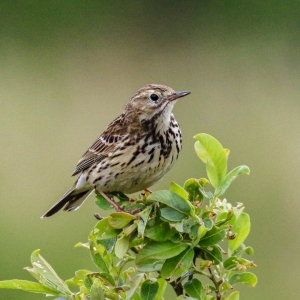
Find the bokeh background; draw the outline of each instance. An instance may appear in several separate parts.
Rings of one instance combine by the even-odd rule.
[[[63,279],[71,278],[76,270],[82,268],[95,269],[85,249],[73,249],[77,241],[85,242],[88,234],[95,223],[93,213],[97,211],[93,195],[78,212],[72,213],[60,213],[49,219],[41,220],[40,216],[67,190],[74,180],[70,175],[81,155],[114,118],[121,113],[127,101],[136,90],[147,83],[167,84],[177,90],[191,90],[193,94],[177,102],[174,112],[183,132],[183,150],[176,166],[151,189],[168,188],[171,179],[182,185],[187,178],[205,176],[205,169],[194,153],[192,136],[201,132],[210,133],[231,151],[229,162],[230,169],[244,163],[251,168],[251,175],[238,178],[225,195],[230,202],[243,202],[252,219],[252,229],[246,244],[256,249],[252,258],[258,266],[254,271],[260,279],[256,288],[240,286],[241,299],[298,299],[300,231],[299,198],[300,157],[300,83],[300,8],[299,1],[181,1],[25,1],[1,1],[0,6],[0,137],[1,144],[0,193],[0,280],[17,278],[31,280],[31,276],[22,268],[30,265],[30,253],[39,247],[42,254],[53,266]],[[0,299],[44,299],[43,295],[28,294],[24,292],[0,290]]]

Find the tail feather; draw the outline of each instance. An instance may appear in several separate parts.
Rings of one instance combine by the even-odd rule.
[[[74,198],[70,200],[69,201],[64,208],[64,211],[71,211],[79,209],[82,204],[88,197],[93,191],[87,190],[89,191],[86,191],[76,195],[74,195]],[[75,197],[75,196],[79,196],[80,197]],[[87,195],[85,194],[90,193]]]
[[[51,216],[60,210],[64,207],[65,212],[66,211],[71,211],[76,209],[80,207],[80,206],[84,201],[87,197],[86,194],[90,192],[92,190],[88,190],[78,193],[75,194],[75,187],[73,187],[67,192],[62,196],[62,198],[55,203],[41,218],[45,218]]]

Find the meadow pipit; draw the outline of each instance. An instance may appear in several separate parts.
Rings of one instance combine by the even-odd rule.
[[[133,193],[140,191],[149,187],[161,178],[172,166],[177,159],[182,146],[182,138],[179,126],[173,115],[172,110],[177,99],[189,95],[189,91],[176,92],[171,88],[163,85],[153,84],[148,84],[136,92],[128,102],[123,113],[115,119],[80,159],[72,176],[79,174],[79,177],[71,189],[62,196],[41,218],[49,217],[64,207],[65,212],[78,209],[91,191],[95,190],[102,195],[119,211],[119,207],[104,193],[111,192]]]

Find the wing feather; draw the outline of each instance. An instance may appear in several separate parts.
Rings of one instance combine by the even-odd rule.
[[[116,149],[118,143],[124,136],[128,134],[127,129],[124,118],[124,114],[122,114],[110,124],[106,130],[102,134],[83,155],[77,164],[76,168],[73,173],[72,176],[76,175],[84,170],[89,168],[96,163],[100,162]]]
[[[96,140],[94,144],[86,151],[80,160],[79,160],[75,170],[72,174],[72,176],[76,175],[82,171],[89,168],[96,163],[100,162],[101,161],[105,158],[107,157],[110,152],[114,151],[116,144],[114,144],[106,143],[100,136],[100,138]]]

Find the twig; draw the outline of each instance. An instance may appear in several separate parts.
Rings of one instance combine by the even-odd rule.
[[[219,290],[220,282],[217,281],[211,269],[211,267],[208,268],[210,274],[209,278],[211,279],[215,286],[216,290],[215,293],[216,291],[216,299],[219,300],[223,297],[222,296]]]

